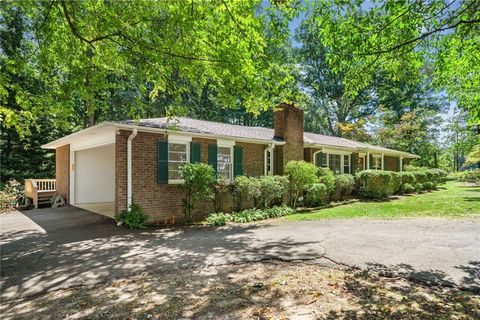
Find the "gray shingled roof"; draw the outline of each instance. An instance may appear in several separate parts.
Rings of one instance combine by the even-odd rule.
[[[166,117],[162,118],[158,118],[120,121],[117,123],[162,129],[176,130],[186,132],[205,134],[210,134],[247,139],[252,139],[270,141],[274,139],[273,129],[261,127],[256,127],[237,125],[194,119],[183,117],[169,118]]]
[[[134,120],[119,121],[116,123],[161,129],[175,130],[194,133],[218,135],[235,138],[250,139],[269,141],[277,140],[274,136],[274,129],[255,126],[248,126],[236,125],[181,117],[169,118],[166,117],[162,118],[157,118]],[[359,142],[343,138],[305,132],[304,135],[304,143],[323,146],[340,147],[358,151],[367,150],[374,150],[380,152],[393,152],[414,157],[414,155],[399,151]]]

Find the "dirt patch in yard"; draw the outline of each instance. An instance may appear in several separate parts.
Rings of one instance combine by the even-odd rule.
[[[306,262],[268,262],[210,267],[201,269],[175,270],[169,273],[140,275],[133,277],[119,279],[91,287],[84,286],[56,291],[32,298],[9,301],[1,304],[0,311],[3,319],[175,319],[181,318],[204,319],[339,319],[480,319],[480,296],[447,288],[428,287],[399,278],[387,278],[357,270],[329,268]]]

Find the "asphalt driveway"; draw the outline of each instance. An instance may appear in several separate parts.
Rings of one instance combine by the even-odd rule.
[[[8,299],[35,294],[64,287],[83,284],[94,284],[108,279],[146,272],[160,272],[170,269],[273,259],[293,260],[310,259],[322,264],[338,264],[376,270],[386,274],[401,274],[418,280],[462,287],[480,292],[480,220],[416,219],[390,220],[355,219],[349,220],[327,220],[296,222],[271,221],[266,223],[216,228],[205,227],[193,228],[151,229],[135,231],[117,227],[113,221],[103,217],[75,207],[65,207],[57,209],[44,209],[21,212],[16,211],[0,215],[1,283],[1,299]]]

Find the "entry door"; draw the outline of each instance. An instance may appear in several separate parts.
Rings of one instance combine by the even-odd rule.
[[[357,161],[357,168],[362,169],[360,170],[365,170],[365,156],[359,156]]]

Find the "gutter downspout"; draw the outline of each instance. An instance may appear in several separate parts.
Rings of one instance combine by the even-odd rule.
[[[128,211],[132,203],[132,140],[136,137],[137,133],[137,129],[135,128],[134,127],[133,131],[127,140],[127,209]]]

